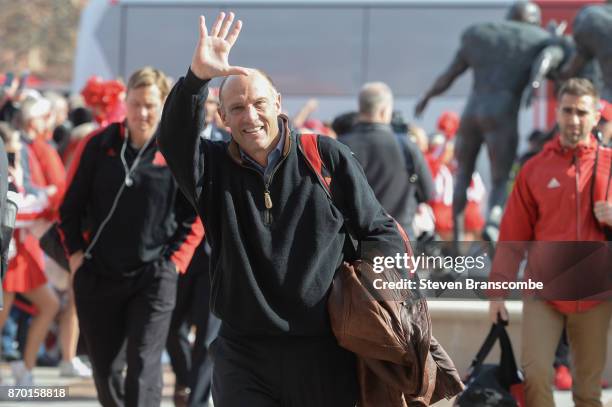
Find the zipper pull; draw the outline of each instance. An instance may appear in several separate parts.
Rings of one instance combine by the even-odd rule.
[[[272,221],[272,218],[271,213],[269,209],[266,209],[264,212],[264,224],[268,226],[271,225]]]
[[[268,190],[267,189],[264,193],[264,195],[265,205],[266,209],[271,209],[273,205],[272,202],[270,194]]]

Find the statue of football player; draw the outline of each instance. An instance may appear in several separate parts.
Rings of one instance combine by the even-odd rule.
[[[601,90],[601,97],[612,103],[612,1],[608,0],[607,4],[588,6],[580,10],[573,23],[573,36],[576,44],[577,50],[570,62],[564,66],[561,76],[565,79],[576,76],[579,72],[589,61],[594,60],[598,62],[602,74],[603,86]]]
[[[448,68],[439,77],[416,105],[415,116],[421,116],[431,98],[446,91],[456,79],[471,67],[473,71],[473,86],[462,116],[456,144],[456,158],[459,163],[453,200],[454,240],[463,241],[464,212],[467,200],[466,194],[482,143],[486,144],[490,161],[492,188],[489,197],[487,223],[484,233],[485,240],[497,241],[497,229],[507,195],[507,184],[518,146],[518,115],[524,91],[526,105],[531,102],[534,88],[538,87],[550,71],[558,66],[563,58],[563,51],[555,42],[555,35],[540,27],[541,15],[539,7],[532,2],[517,2],[509,10],[506,21],[474,24],[463,32],[460,48]]]

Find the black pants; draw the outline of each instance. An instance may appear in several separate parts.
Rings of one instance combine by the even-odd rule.
[[[213,399],[215,407],[338,407],[354,407],[357,401],[358,389],[354,355],[338,346],[334,337],[255,337],[243,338],[227,334],[227,328],[222,327],[219,335],[212,347],[212,353],[215,366],[213,374]]]
[[[167,349],[176,378],[177,385],[189,387],[191,391],[189,401],[190,407],[207,406],[211,393],[212,371],[212,361],[209,354],[209,348],[212,342],[216,338],[220,324],[220,320],[209,312],[210,289],[209,258],[203,242],[196,250],[186,274],[179,276],[176,306],[173,312],[167,343]],[[189,330],[193,324],[196,328],[196,338],[192,349],[188,339]]]
[[[171,316],[175,303],[177,274],[168,262],[159,260],[144,267],[133,276],[117,279],[110,279],[97,274],[88,261],[76,273],[74,281],[75,300],[80,329],[86,344],[92,364],[98,399],[103,406],[159,406],[161,402],[162,381],[161,356],[167,337]],[[124,379],[122,372],[127,362],[127,373]]]

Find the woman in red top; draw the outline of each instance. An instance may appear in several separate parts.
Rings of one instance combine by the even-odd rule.
[[[48,330],[49,325],[57,313],[59,306],[57,297],[48,285],[44,271],[44,259],[36,237],[30,233],[28,229],[35,221],[43,216],[48,207],[49,202],[47,194],[36,195],[30,194],[25,194],[23,187],[23,171],[20,164],[20,155],[21,145],[17,132],[4,124],[0,129],[0,135],[5,143],[9,161],[10,198],[17,201],[19,208],[17,216],[16,230],[13,238],[14,248],[3,284],[4,307],[0,312],[0,330],[4,324],[9,313],[16,293],[24,295],[37,309],[30,326],[22,361],[15,362],[11,365],[16,385],[32,385],[32,378],[31,369],[35,366],[37,352]]]

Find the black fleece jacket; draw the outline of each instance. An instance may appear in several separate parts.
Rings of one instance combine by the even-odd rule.
[[[182,194],[154,140],[143,150],[140,162],[132,174],[133,185],[125,187],[117,203],[116,209],[103,229],[91,252],[91,261],[97,273],[112,278],[119,278],[135,273],[148,263],[161,259],[171,260],[180,271],[185,271],[197,246],[201,240],[204,231],[194,209]],[[69,175],[69,186],[60,209],[60,231],[66,251],[70,254],[86,249],[90,243],[83,236],[83,219],[87,216],[91,223],[90,239],[94,236],[101,224],[110,212],[118,192],[125,179],[125,169],[121,159],[121,152],[125,137],[123,123],[114,123],[90,135],[77,150]],[[138,153],[127,141],[124,157],[127,165],[131,167]]]
[[[342,260],[345,235],[343,230],[344,218],[349,218],[349,228],[363,244],[384,246],[386,253],[404,253],[403,242],[393,223],[376,199],[360,167],[348,148],[329,138],[320,137],[320,148],[324,163],[331,165],[333,205],[296,147],[296,135],[288,129],[286,116],[278,116],[286,128],[284,150],[267,185],[259,172],[242,160],[236,142],[213,142],[200,138],[196,108],[199,97],[206,97],[208,84],[189,72],[177,82],[166,101],[160,127],[159,146],[182,190],[199,211],[212,249],[211,260],[212,285],[211,292],[211,308],[231,330],[241,335],[299,335],[308,336],[331,335],[326,303],[333,277]],[[269,191],[273,207],[266,209],[264,191]]]

